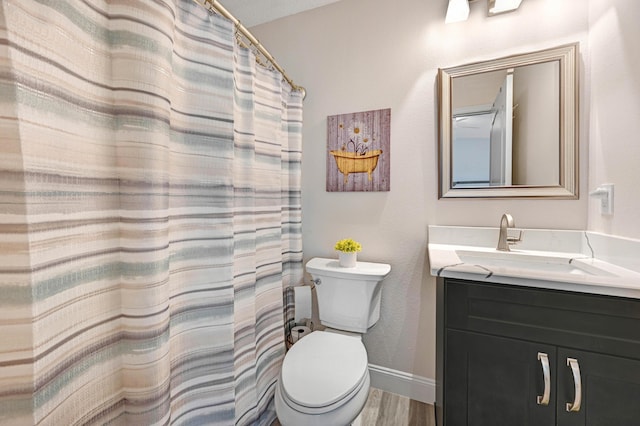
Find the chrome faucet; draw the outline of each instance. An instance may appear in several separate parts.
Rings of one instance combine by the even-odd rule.
[[[510,251],[509,246],[518,242],[521,241],[522,235],[522,231],[518,237],[509,237],[507,233],[507,228],[515,228],[515,222],[513,218],[510,214],[506,213],[502,217],[500,223],[499,242],[498,240],[497,250],[502,251]]]

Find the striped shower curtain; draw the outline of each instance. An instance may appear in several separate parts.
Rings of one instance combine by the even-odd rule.
[[[268,424],[274,419],[272,397],[284,350],[284,293],[302,278],[300,182],[302,98],[283,83],[280,75],[256,65],[253,53],[237,46],[233,25],[190,0],[2,0],[0,10],[0,425],[67,425],[84,424],[137,425],[197,425]]]

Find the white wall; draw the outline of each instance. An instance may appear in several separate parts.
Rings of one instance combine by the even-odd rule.
[[[552,185],[560,182],[559,146],[560,142],[560,85],[557,77],[560,72],[560,65],[558,61],[515,68],[514,77],[514,105],[518,105],[514,112],[514,145],[513,150],[514,170],[513,183],[517,185]]]
[[[335,257],[332,247],[337,239],[351,237],[361,242],[364,248],[358,259],[389,262],[393,269],[383,288],[381,320],[364,338],[371,363],[428,378],[435,378],[435,280],[430,276],[426,251],[428,224],[497,226],[502,213],[509,211],[521,227],[584,229],[587,224],[587,203],[583,195],[580,200],[438,200],[437,121],[436,76],[438,67],[447,67],[580,41],[582,53],[587,52],[588,9],[585,0],[525,0],[518,12],[486,18],[486,1],[472,2],[469,21],[456,24],[444,25],[447,0],[343,0],[334,4],[252,28],[254,33],[298,84],[305,86],[308,93],[304,109],[303,196],[303,241],[306,260],[315,256]],[[326,119],[329,115],[391,107],[391,191],[378,193],[325,193]],[[581,109],[581,195],[586,190],[587,128],[588,107]],[[581,99],[587,99],[587,93],[582,89]]]
[[[613,183],[615,187],[613,216],[602,216],[599,211],[599,201],[593,199],[589,201],[588,226],[590,230],[640,239],[640,28],[640,3],[636,0],[590,0],[590,28],[589,39],[591,62],[591,103],[590,112],[589,189],[593,190],[601,183]]]

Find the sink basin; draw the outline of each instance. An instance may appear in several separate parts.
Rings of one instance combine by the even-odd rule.
[[[510,252],[496,251],[496,238],[500,232],[497,228],[443,226],[429,225],[428,252],[431,275],[435,277],[482,281],[508,285],[516,285],[626,297],[640,298],[640,240],[612,236],[586,231],[529,229],[523,231],[525,236],[519,244],[510,246]]]
[[[500,272],[501,268],[552,273],[556,273],[599,276],[613,276],[615,275],[594,265],[594,260],[579,254],[538,252],[521,250],[506,252],[495,250],[455,250],[460,262],[485,268],[495,273]]]

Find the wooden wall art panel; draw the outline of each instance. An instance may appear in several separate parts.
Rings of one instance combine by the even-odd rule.
[[[364,191],[390,191],[390,133],[391,109],[376,110],[329,116],[327,120],[327,164],[326,187],[327,192]]]

